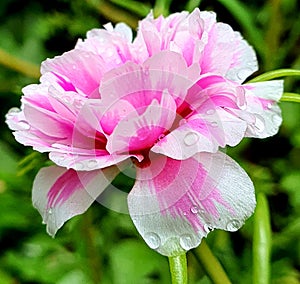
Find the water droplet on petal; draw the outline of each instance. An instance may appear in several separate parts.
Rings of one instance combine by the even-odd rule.
[[[162,140],[165,136],[166,135],[163,134],[159,135],[158,140],[158,141]]]
[[[82,103],[84,102],[78,99],[76,99],[76,101],[75,99],[73,103],[74,107],[78,109],[82,107],[84,103]]]
[[[8,112],[8,114],[11,114],[20,113],[21,111],[19,108],[15,107],[11,108]]]
[[[181,247],[185,250],[189,250],[195,246],[195,244],[194,237],[192,235],[188,234],[183,234],[185,235],[180,236],[179,242]]]
[[[238,230],[241,226],[241,222],[238,220],[234,219],[234,220],[229,221],[226,226],[226,228],[228,231],[232,231],[233,232]]]
[[[73,102],[73,98],[71,96],[65,95],[62,99],[65,103],[72,104]]]
[[[265,124],[263,120],[261,120],[263,119],[256,116],[255,119],[254,125],[258,133],[259,132],[263,132],[265,128]]]
[[[272,109],[273,104],[272,103],[268,103],[267,106],[267,107],[269,110]]]
[[[214,228],[211,224],[207,223],[205,225],[204,223],[203,229],[204,227],[204,231],[208,233],[214,230]]]
[[[150,232],[145,234],[145,239],[150,248],[154,249],[158,249],[159,248],[161,244],[161,240],[159,236],[155,233],[154,232]]]
[[[144,72],[143,72],[145,76],[149,76],[149,68],[146,67],[144,70]]]
[[[272,120],[274,124],[278,126],[279,125],[281,124],[282,120],[280,116],[280,115],[275,114],[272,116]]]
[[[213,128],[217,128],[218,127],[218,123],[215,121],[211,122],[210,124]]]
[[[47,213],[48,215],[52,215],[53,213],[53,208],[49,207],[51,208],[48,208]]]
[[[191,146],[197,143],[199,139],[199,135],[196,133],[194,132],[190,132],[186,134],[184,138],[184,142],[187,146]]]
[[[30,126],[28,122],[26,121],[20,121],[19,120],[18,125],[22,130],[29,130],[30,128]]]
[[[242,110],[245,110],[247,108],[247,104],[245,95],[245,91],[243,87],[240,86],[236,88],[237,94],[236,102],[238,107]]]
[[[60,165],[67,159],[68,155],[66,154],[58,154],[53,157],[53,161],[59,165]]]
[[[87,164],[87,166],[91,169],[95,169],[93,168],[97,167],[98,163],[97,164],[97,160],[89,160]]]
[[[84,168],[84,163],[80,162],[79,162],[75,164],[75,169],[78,170],[83,170]]]
[[[75,70],[77,69],[77,66],[76,65],[72,65],[72,69]]]
[[[190,209],[190,210],[193,214],[197,214],[199,212],[199,208],[196,206],[192,206]]]
[[[185,119],[181,119],[179,122],[179,126],[181,126],[189,122]]]
[[[183,215],[186,216],[187,216],[187,212],[183,212]]]
[[[214,109],[210,109],[206,111],[207,116],[208,115],[211,115],[215,113],[215,110]]]

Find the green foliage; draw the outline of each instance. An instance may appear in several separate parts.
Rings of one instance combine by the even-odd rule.
[[[1,108],[0,133],[0,284],[25,283],[91,284],[96,283],[171,283],[167,259],[148,248],[136,231],[128,215],[112,212],[97,203],[85,214],[72,219],[61,230],[55,239],[50,238],[46,233],[38,213],[31,205],[31,186],[36,172],[47,163],[47,157],[20,145],[16,142],[4,122],[4,115],[11,107],[20,105],[21,87],[37,81],[36,73],[23,72],[12,64],[8,65],[0,61],[0,98]],[[137,20],[146,15],[151,8],[157,13],[176,12],[185,9],[190,10],[199,5],[201,10],[215,10],[218,15],[218,20],[229,23],[243,34],[259,53],[260,69],[257,75],[266,71],[285,68],[300,69],[299,39],[300,35],[299,0],[243,1],[239,0],[189,1],[129,1],[73,0],[38,1],[2,0],[0,4],[0,49],[17,59],[30,63],[26,68],[37,68],[41,61],[73,48],[78,37],[84,37],[87,30],[101,26],[109,21],[125,21],[131,26],[136,26]],[[259,194],[264,194],[270,210],[271,246],[270,264],[271,284],[299,283],[300,244],[299,240],[300,232],[300,123],[300,104],[281,102],[284,123],[279,134],[272,138],[260,141],[247,139],[237,147],[226,151],[241,163],[253,180]],[[252,249],[255,218],[251,218],[240,231],[233,233],[213,231],[207,239],[208,245],[219,260],[233,283],[252,283]],[[188,253],[188,273],[191,284],[212,284],[192,253]],[[285,92],[290,93],[300,93],[299,79],[290,77],[285,82]],[[114,182],[115,186],[125,185],[124,191],[129,190],[133,180],[125,180],[121,174]]]

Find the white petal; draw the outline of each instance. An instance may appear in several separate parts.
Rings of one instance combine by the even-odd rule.
[[[162,254],[168,256],[173,256],[198,246],[203,238],[214,228],[230,231],[235,231],[239,229],[247,218],[254,212],[255,200],[253,184],[248,176],[240,166],[225,154],[219,152],[215,154],[202,153],[183,161],[179,161],[158,155],[152,157],[151,164],[148,168],[137,169],[137,180],[128,197],[128,204],[131,217],[137,229],[148,245]]]
[[[43,219],[43,223],[47,224],[47,232],[52,236],[54,236],[59,228],[68,220],[74,216],[81,214],[86,211],[103,190],[107,187],[117,174],[119,172],[116,167],[112,167],[102,170],[86,172],[78,172],[55,166],[51,166],[46,168],[42,168],[37,175],[34,181],[33,186],[32,198],[34,207],[39,211]]]

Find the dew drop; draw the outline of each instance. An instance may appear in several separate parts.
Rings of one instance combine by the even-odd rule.
[[[212,123],[210,124],[213,128],[217,128],[218,127],[218,123],[216,121],[212,121],[214,122],[210,122]]]
[[[55,161],[53,162],[55,162],[59,165],[66,159],[67,155],[65,154],[60,154],[62,155],[55,156]]]
[[[145,239],[150,248],[154,249],[158,249],[159,248],[161,244],[161,240],[159,236],[155,233],[153,232],[149,232],[145,234]]]
[[[53,213],[53,208],[49,207],[51,208],[48,208],[47,213],[48,215],[52,215]]]
[[[214,109],[210,109],[206,111],[207,116],[208,115],[211,115],[215,113],[215,110]]]
[[[272,105],[273,107],[272,103],[268,103],[267,106],[267,107],[269,110],[272,109]]]
[[[194,237],[192,235],[188,234],[183,234],[185,235],[180,236],[179,242],[181,247],[185,250],[189,250],[195,246],[194,241]]]
[[[83,102],[81,100],[75,99],[77,100],[74,100],[73,104],[75,108],[79,109],[80,108],[83,106]]]
[[[272,120],[275,125],[280,125],[282,121],[281,117],[279,115],[275,114],[272,116]]]
[[[184,142],[187,146],[191,146],[197,143],[199,139],[199,137],[197,133],[193,132],[190,132],[186,134],[184,138]]]
[[[149,68],[145,68],[143,73],[144,73],[145,76],[149,76]]]
[[[165,136],[166,135],[163,134],[159,135],[158,140],[158,141],[162,140]]]
[[[18,125],[22,130],[29,130],[30,128],[30,126],[28,122],[26,121],[20,121],[19,120]]]
[[[247,104],[245,95],[245,91],[243,87],[237,87],[237,96],[236,101],[237,105],[241,110],[245,110],[247,108]]]
[[[183,215],[186,216],[187,216],[187,212],[183,212]]]
[[[83,170],[84,168],[84,164],[81,162],[79,162],[75,164],[75,169],[78,170]]]
[[[182,118],[179,122],[179,126],[181,126],[189,122],[187,120],[183,118],[183,120]]]
[[[14,114],[22,112],[21,111],[19,108],[15,107],[11,108],[8,112],[8,114]]]
[[[261,118],[257,117],[255,117],[255,120],[254,125],[258,133],[259,132],[263,132],[265,128],[265,124],[263,120]]]
[[[66,103],[71,104],[73,103],[73,98],[69,96],[65,96],[61,99]]]
[[[232,231],[232,232],[236,231],[240,228],[241,224],[239,220],[234,219],[234,220],[229,221],[226,226],[226,228],[228,231]]]
[[[190,210],[193,214],[197,214],[199,212],[199,208],[196,206],[192,206],[190,209]]]
[[[204,223],[203,229],[204,227],[204,231],[208,233],[214,230],[214,228],[211,224],[207,223],[205,225]]]
[[[76,65],[72,65],[72,69],[75,70],[77,69],[77,66]]]
[[[97,164],[97,160],[89,160],[87,164],[87,166],[91,169],[95,169],[93,168],[97,167],[98,163]]]

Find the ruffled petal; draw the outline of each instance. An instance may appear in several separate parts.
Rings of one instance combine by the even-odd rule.
[[[98,88],[103,74],[106,70],[106,66],[101,58],[93,53],[77,49],[64,53],[62,56],[58,56],[53,59],[48,59],[42,63],[41,69],[41,73],[44,74],[48,72],[54,73],[61,81],[61,86],[66,86],[66,84],[73,85],[76,90],[85,96],[88,97],[92,96],[95,97],[95,92],[97,92],[99,98]]]
[[[52,236],[54,236],[59,228],[68,220],[74,216],[81,214],[86,211],[93,202],[99,195],[110,183],[119,172],[116,167],[112,167],[102,170],[83,172],[77,172],[73,170],[69,170],[55,166],[44,168],[41,169],[34,180],[32,198],[34,206],[40,213],[43,219],[43,223],[47,224],[47,232]]]
[[[101,96],[104,104],[109,105],[114,104],[118,99],[126,100],[132,104],[137,109],[141,107],[149,105],[154,98],[159,99],[163,91],[167,89],[172,96],[181,100],[183,100],[188,90],[196,81],[200,72],[199,67],[195,65],[188,67],[183,57],[179,54],[169,51],[162,51],[150,58],[141,65],[136,64],[132,62],[128,62],[120,67],[112,70],[105,74],[101,83],[100,90]]]
[[[254,187],[249,177],[239,165],[225,154],[219,152],[215,154],[204,153],[198,154],[187,160],[179,161],[158,155],[151,157],[151,166],[144,168],[138,168],[136,182],[128,197],[128,204],[130,215],[137,229],[148,245],[163,255],[172,256],[182,253],[199,245],[202,238],[215,228],[230,231],[237,231],[249,216],[253,213],[255,205]]]
[[[248,137],[264,138],[269,137],[275,135],[278,131],[282,121],[281,111],[277,103],[280,99],[283,93],[283,80],[273,80],[273,81],[254,83],[243,85],[245,86],[247,101],[247,106],[246,111],[253,115],[244,120],[248,120],[248,125],[247,130],[245,136]],[[238,116],[243,117],[244,113],[240,110]]]
[[[162,95],[161,101],[154,100],[141,115],[136,112],[121,120],[113,132],[108,138],[107,149],[111,154],[117,153],[133,153],[138,150],[148,149],[152,147],[154,143],[158,140],[160,136],[170,129],[176,117],[176,106],[175,102],[168,92],[166,90]]]
[[[187,119],[183,120],[180,127],[177,128],[169,134],[156,143],[152,149],[153,152],[162,154],[174,159],[184,160],[191,157],[197,153],[202,152],[209,152],[214,153],[221,147],[225,147],[226,145],[233,146],[237,145],[244,138],[247,127],[246,122],[221,108],[216,108],[214,109],[210,109],[202,114],[194,115]]]

